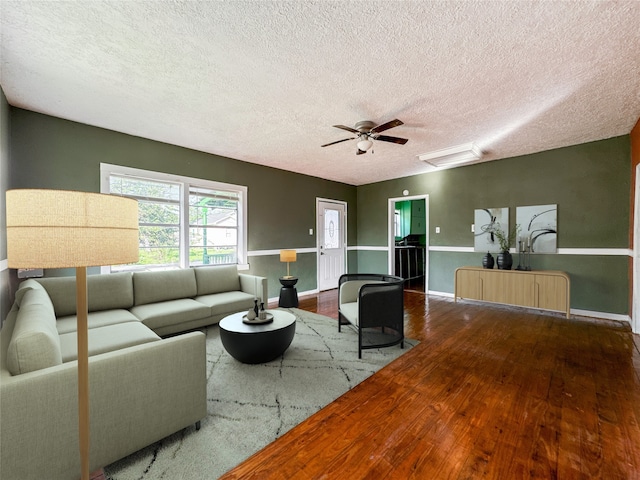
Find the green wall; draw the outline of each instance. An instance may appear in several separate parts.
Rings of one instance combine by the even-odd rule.
[[[10,139],[3,124],[3,147],[11,144],[10,188],[54,188],[100,191],[99,166],[102,162],[248,186],[248,251],[315,248],[317,238],[308,234],[309,228],[315,229],[315,197],[346,201],[348,205],[348,271],[387,272],[387,253],[366,247],[387,247],[387,211],[389,198],[400,198],[405,188],[413,195],[429,194],[429,246],[474,247],[470,229],[476,208],[510,207],[510,222],[515,223],[515,207],[525,205],[558,204],[558,248],[628,249],[631,164],[629,135],[528,155],[392,180],[357,187],[222,157],[72,122],[7,106],[3,96],[2,121],[10,116]],[[627,315],[629,287],[627,255],[600,255],[544,255],[532,257],[533,268],[566,270],[572,277],[571,306],[576,309]],[[481,264],[482,253],[430,251],[429,290],[453,293],[453,271],[460,266]],[[250,272],[268,276],[270,297],[277,296],[279,289],[278,277],[284,274],[285,268],[276,255],[249,256]],[[299,278],[298,291],[317,289],[316,253],[301,253],[291,272]],[[435,234],[435,226],[440,226],[441,233]]]
[[[631,175],[630,140],[628,135],[610,139],[522,156],[366,185],[358,188],[358,245],[385,246],[387,242],[387,198],[401,197],[406,188],[411,195],[429,194],[429,246],[474,247],[471,225],[474,221],[474,210],[479,208],[510,207],[510,225],[515,224],[516,206],[547,204],[558,204],[558,248],[603,249],[628,249],[630,181]],[[568,271],[572,279],[571,308],[628,315],[628,259],[626,255],[553,255],[533,256],[532,268]],[[454,268],[467,265],[481,265],[482,253],[431,251],[429,255],[429,290],[452,293]],[[362,270],[370,270],[386,263],[386,253],[372,252],[359,255],[358,267]],[[435,227],[440,227],[440,234],[435,233]]]
[[[16,108],[11,108],[12,152],[11,188],[44,188],[67,189],[100,192],[100,162],[248,186],[248,251],[312,248],[316,248],[316,197],[345,201],[348,205],[348,244],[355,244],[357,216],[356,203],[356,187],[348,185],[205,153],[73,122]],[[249,257],[250,273],[267,276],[269,280],[269,297],[277,297],[280,287],[278,277],[286,273],[286,265],[280,263],[278,255]],[[298,292],[317,289],[315,254],[301,254],[292,266],[292,273],[299,277]],[[315,235],[308,235],[311,227]]]

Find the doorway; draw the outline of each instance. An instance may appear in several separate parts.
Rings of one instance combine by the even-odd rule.
[[[318,290],[322,291],[337,288],[340,276],[346,272],[346,234],[347,204],[336,200],[316,199],[317,220],[316,227],[317,235],[318,265],[317,269],[318,275]]]
[[[428,195],[416,195],[388,199],[388,273],[405,278],[405,289],[423,292],[428,292],[429,257],[428,253],[429,237],[429,225],[428,216],[429,208]]]

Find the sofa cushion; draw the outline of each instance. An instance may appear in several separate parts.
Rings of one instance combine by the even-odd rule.
[[[254,304],[254,296],[245,292],[235,291],[228,292],[199,296],[195,298],[195,300],[211,308],[211,315],[216,315],[228,313],[233,313],[253,308]]]
[[[42,291],[28,289],[23,295],[20,308],[18,312],[11,340],[7,350],[7,368],[13,376],[61,364],[62,360],[60,343],[55,324],[55,318],[52,306],[43,299],[43,295],[48,298]]]
[[[128,322],[139,322],[139,319],[127,310],[121,309],[114,310],[110,310],[90,312],[87,319],[89,329],[102,327],[104,326]],[[56,323],[56,327],[59,334],[74,332],[77,330],[77,315],[71,315],[63,317],[57,319]]]
[[[358,315],[358,302],[350,302],[348,303],[344,303],[340,305],[339,309],[344,318],[348,320],[352,325],[359,326]]]
[[[110,352],[133,346],[160,340],[160,337],[139,322],[127,322],[121,324],[111,325],[90,329],[88,332],[88,348],[89,356]],[[77,337],[76,332],[70,332],[59,336],[63,362],[67,362],[77,360]]]
[[[360,289],[363,285],[368,284],[372,284],[387,283],[380,280],[349,280],[340,285],[339,294],[339,302],[340,308],[343,303],[353,302],[357,301]]]
[[[196,280],[193,269],[182,269],[178,270],[145,272],[135,272],[133,275],[134,297],[136,306],[149,304],[171,300],[195,297],[197,293]]]
[[[89,312],[119,309],[127,309],[132,307],[134,303],[132,274],[128,272],[115,273],[98,275],[90,275],[87,277],[88,291],[88,308]]]
[[[116,309],[127,309],[133,306],[133,291],[131,274],[126,272],[109,274],[91,275],[87,276],[87,284],[88,308],[89,312]],[[76,286],[75,277],[51,277],[38,280],[46,289],[53,303],[57,318],[76,314]]]
[[[195,300],[194,299],[181,299],[135,306],[130,311],[147,326],[154,330],[163,327],[196,320],[204,319],[210,317],[211,308]]]
[[[198,296],[216,293],[234,291],[240,291],[240,286],[239,275],[236,265],[226,265],[222,266],[211,266],[194,268],[197,282],[197,294]]]
[[[41,278],[37,280],[46,290],[54,306],[56,317],[64,316],[76,313],[76,288],[75,277],[53,277],[49,278]]]

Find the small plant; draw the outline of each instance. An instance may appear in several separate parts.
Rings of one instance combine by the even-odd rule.
[[[494,229],[493,228],[493,233],[497,239],[500,247],[500,252],[508,252],[511,244],[517,237],[520,227],[517,223],[512,230],[507,234],[502,229],[498,223]]]

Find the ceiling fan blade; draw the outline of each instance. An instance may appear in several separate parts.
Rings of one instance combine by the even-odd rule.
[[[403,122],[397,119],[392,120],[381,125],[379,125],[375,127],[370,130],[370,133],[376,133],[384,131],[398,126],[403,125]]]
[[[347,126],[341,125],[333,125],[333,127],[338,128],[351,132],[351,133],[360,134],[360,132],[359,131]]]
[[[324,147],[332,145],[346,141],[352,140],[358,137],[351,137],[353,138],[348,138],[340,140],[322,145],[320,146],[323,147]]]
[[[407,143],[408,139],[396,137],[382,135],[374,137],[376,139],[374,140],[384,141],[403,145]]]
[[[361,150],[358,148],[357,149],[356,155],[359,155],[367,153],[365,152],[367,151]]]

